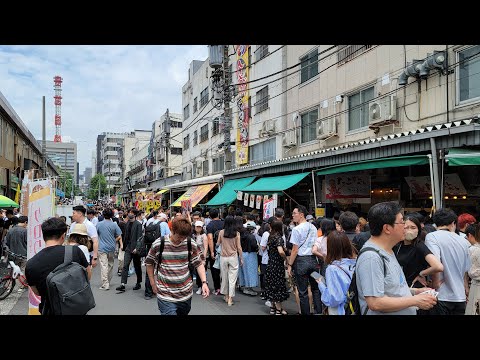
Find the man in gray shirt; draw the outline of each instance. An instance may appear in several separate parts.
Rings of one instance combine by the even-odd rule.
[[[6,237],[6,241],[5,243],[9,250],[14,253],[20,255],[27,256],[27,234],[28,216],[20,216],[18,219],[18,223],[7,232]],[[25,259],[17,259],[16,262],[20,267],[22,272],[25,273],[25,269],[27,261],[25,257]]]
[[[384,202],[373,205],[369,211],[368,216],[371,234],[371,238],[366,242],[362,249],[372,248],[378,251],[364,251],[357,259],[355,271],[361,309],[362,314],[373,315],[416,315],[416,307],[425,310],[431,309],[436,303],[436,298],[430,294],[422,293],[430,288],[409,289],[405,277],[392,249],[398,242],[404,239],[404,222],[401,208],[397,202]]]
[[[464,237],[460,236],[455,233],[457,217],[455,213],[449,209],[440,209],[433,215],[433,220],[437,227],[437,231],[428,233],[424,242],[430,250],[441,262],[444,267],[444,272],[432,275],[433,285],[438,291],[438,303],[429,313],[433,315],[464,315],[466,306],[466,300],[468,288],[468,282],[467,273],[471,265],[468,249],[470,244]]]

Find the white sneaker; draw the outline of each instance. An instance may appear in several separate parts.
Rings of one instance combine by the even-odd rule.
[[[202,288],[198,288],[198,290],[196,292],[197,295],[202,295]]]
[[[266,306],[271,307],[272,307],[272,305],[270,301],[268,299],[265,303]]]

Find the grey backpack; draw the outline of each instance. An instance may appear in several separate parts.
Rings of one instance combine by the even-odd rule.
[[[88,311],[96,306],[88,278],[87,270],[81,265],[73,261],[73,246],[67,245],[65,248],[64,262],[56,267],[47,277],[46,282],[48,297],[52,315],[85,315]]]

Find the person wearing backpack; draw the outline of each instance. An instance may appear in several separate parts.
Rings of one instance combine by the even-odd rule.
[[[317,279],[319,291],[321,292],[321,300],[328,308],[328,315],[345,315],[345,310],[344,306],[347,301],[347,291],[350,285],[355,268],[356,258],[354,248],[346,234],[335,230],[330,232],[327,237],[327,253],[325,261],[327,265],[325,277],[326,283],[322,282],[321,278]],[[335,222],[331,221],[332,225]]]
[[[79,264],[87,270],[88,280],[92,277],[89,269],[89,265],[82,250],[77,246],[62,246],[65,240],[67,226],[61,219],[52,217],[44,221],[41,226],[45,243],[45,247],[30,259],[28,261],[26,266],[25,275],[28,283],[32,290],[36,295],[41,297],[41,301],[39,305],[39,310],[42,315],[53,315],[55,314],[51,306],[51,302],[48,295],[47,284],[47,278],[51,272],[64,262],[66,248],[70,248],[72,252],[71,255],[72,261]]]
[[[393,252],[393,247],[405,237],[405,223],[400,205],[394,201],[378,203],[372,206],[368,213],[371,237],[364,245],[357,258],[355,276],[359,302],[362,314],[373,315],[416,315],[416,309],[429,310],[438,302],[434,295],[424,292],[433,289],[427,288],[409,288],[404,274]]]

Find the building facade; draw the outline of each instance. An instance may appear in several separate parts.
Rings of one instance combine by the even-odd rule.
[[[146,187],[147,179],[147,171],[148,149],[150,142],[152,132],[149,130],[134,130],[125,137],[124,157],[124,164],[125,168],[124,170],[127,188],[133,187],[135,188]]]
[[[72,177],[74,184],[78,184],[78,178],[77,174],[78,170],[77,163],[77,144],[73,142],[56,142],[46,140],[46,151],[47,157],[53,161],[53,162],[58,168],[63,170],[72,175]]]

